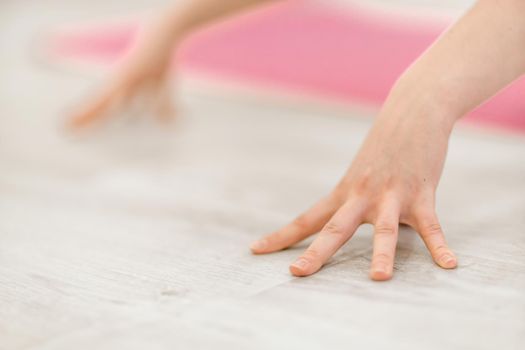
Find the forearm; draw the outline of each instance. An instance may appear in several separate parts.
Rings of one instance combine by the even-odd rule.
[[[158,38],[162,38],[166,45],[173,45],[199,27],[209,23],[237,13],[259,4],[269,3],[273,0],[186,0],[173,5],[165,10],[157,17],[154,20],[148,31]],[[158,35],[158,33],[163,33],[163,35]]]
[[[395,85],[385,106],[389,111],[421,108],[421,113],[427,115],[437,113],[449,119],[445,122],[450,124],[486,100],[525,72],[525,0],[481,0],[427,50],[403,75]]]
[[[153,16],[149,23],[146,24],[133,48],[129,62],[133,68],[136,65],[135,60],[140,59],[144,56],[154,57],[159,67],[163,67],[167,65],[173,49],[175,49],[186,36],[199,27],[249,8],[259,4],[271,2],[273,0],[185,0],[162,10],[160,14]],[[125,71],[128,65],[123,65]]]

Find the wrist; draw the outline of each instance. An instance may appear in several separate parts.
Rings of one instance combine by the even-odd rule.
[[[436,84],[433,85],[406,75],[403,75],[396,83],[391,90],[387,98],[379,115],[378,119],[382,119],[386,118],[407,124],[428,125],[429,127],[438,128],[444,132],[450,134],[456,121],[464,114],[454,96],[450,96],[450,93]]]

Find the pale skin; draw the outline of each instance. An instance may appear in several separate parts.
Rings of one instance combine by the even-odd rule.
[[[254,254],[272,253],[289,247],[317,233],[316,238],[306,250],[290,267],[291,274],[298,276],[308,276],[318,271],[352,236],[361,224],[368,223],[374,226],[373,252],[370,273],[370,279],[381,281],[392,278],[399,225],[404,223],[419,233],[436,264],[445,269],[455,269],[458,263],[455,255],[447,245],[435,208],[436,191],[446,156],[449,137],[455,123],[459,118],[525,73],[525,0],[480,0],[427,50],[399,79],[391,91],[373,126],[346,174],[330,193],[286,226],[253,243],[250,248]],[[110,106],[121,103],[149,84],[159,84],[165,80],[171,51],[181,39],[194,28],[213,19],[233,13],[262,1],[235,1],[193,0],[166,13],[147,35],[151,38],[139,44],[105,93],[73,118],[72,124],[77,127],[85,126],[106,116]]]

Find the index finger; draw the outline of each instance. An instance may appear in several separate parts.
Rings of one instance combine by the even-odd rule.
[[[317,272],[344,243],[350,239],[362,222],[363,205],[357,201],[347,201],[334,215],[323,228],[315,240],[296,262],[290,266],[290,272],[296,276],[307,276]]]

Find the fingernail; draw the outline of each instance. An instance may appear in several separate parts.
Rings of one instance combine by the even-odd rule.
[[[442,264],[447,266],[454,265],[456,260],[452,255],[447,254],[440,258],[441,265]]]
[[[372,272],[377,273],[382,273],[387,274],[388,272],[388,270],[386,266],[384,265],[381,265],[373,267]]]
[[[309,263],[306,259],[302,258],[300,258],[291,265],[298,268],[304,270],[309,264]]]
[[[373,280],[380,281],[384,281],[388,280],[392,277],[390,269],[385,265],[380,265],[372,267],[371,271],[370,276]]]
[[[264,239],[262,240],[256,241],[251,244],[250,247],[253,250],[260,250],[264,249],[267,245],[266,239],[265,241]]]

